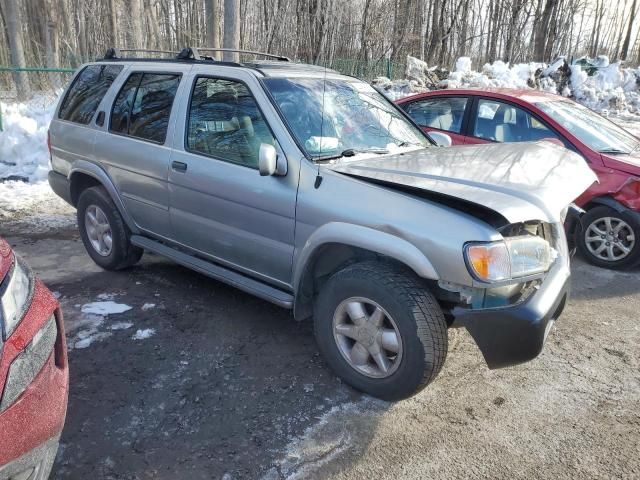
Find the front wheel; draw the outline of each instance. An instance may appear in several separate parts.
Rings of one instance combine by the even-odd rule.
[[[357,389],[379,398],[387,400],[400,400],[415,394],[424,388],[437,376],[445,361],[448,346],[447,327],[442,310],[431,293],[414,273],[395,266],[377,262],[364,262],[349,266],[333,275],[322,288],[315,305],[314,328],[319,348],[330,367],[345,381]]]
[[[620,212],[606,206],[598,206],[588,211],[581,219],[584,228],[577,235],[576,244],[582,255],[589,263],[601,267],[615,269],[624,269],[633,267],[640,262],[640,217],[633,212]]]

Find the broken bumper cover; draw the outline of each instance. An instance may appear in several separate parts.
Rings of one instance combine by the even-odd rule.
[[[570,281],[570,269],[566,263],[558,259],[548,273],[536,292],[523,302],[513,306],[493,309],[467,310],[457,307],[453,312],[455,319],[452,327],[466,327],[482,353],[489,368],[494,369],[506,367],[526,362],[538,356],[542,350],[547,336],[553,323],[561,314],[568,298]]]
[[[60,436],[58,435],[42,444],[15,460],[3,466],[0,466],[0,480],[26,479],[31,480],[47,480],[49,476],[55,459],[59,444]]]

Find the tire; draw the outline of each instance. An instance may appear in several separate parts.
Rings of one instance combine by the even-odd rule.
[[[96,264],[107,270],[120,270],[131,266],[138,262],[144,253],[142,249],[131,244],[130,239],[131,233],[107,192],[101,185],[84,190],[80,195],[77,206],[77,221],[81,237],[87,252]],[[90,215],[86,213],[94,214],[92,218],[99,220],[102,230],[106,224],[109,228],[111,241],[106,241],[106,236],[98,234],[95,225],[92,231]],[[95,246],[96,236],[102,237],[102,242]]]
[[[448,347],[447,325],[442,311],[434,297],[426,288],[424,284],[413,272],[396,266],[374,261],[350,265],[336,273],[323,285],[314,307],[314,330],[319,349],[334,372],[347,383],[359,390],[381,399],[393,401],[408,398],[425,388],[439,373],[445,361]],[[380,308],[384,315],[382,330],[385,334],[364,330],[362,326],[350,325],[350,309],[358,310],[358,303],[363,304],[368,316],[367,324],[373,324],[376,308]],[[387,358],[389,368],[385,372],[370,352],[376,348],[382,348],[382,352]],[[388,350],[375,344],[382,338],[395,338],[394,342],[387,342],[395,351]],[[366,365],[362,360],[366,354],[362,348],[369,349]],[[360,340],[336,333],[345,331]],[[395,332],[395,337],[387,336],[390,330]],[[358,363],[346,359],[357,357]],[[353,353],[360,342],[357,355]]]
[[[581,222],[584,228],[576,234],[576,245],[582,256],[591,264],[600,267],[618,270],[632,268],[640,263],[640,216],[634,212],[620,212],[606,206],[599,206],[589,210],[582,218]],[[608,232],[604,231],[608,221],[613,228]],[[630,251],[623,255],[620,245],[626,248]],[[600,254],[596,254],[600,246],[605,249]],[[616,235],[614,228],[620,227],[620,231]],[[604,240],[601,235],[605,235]]]

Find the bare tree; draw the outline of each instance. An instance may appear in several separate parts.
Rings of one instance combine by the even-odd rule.
[[[223,44],[224,48],[233,49],[240,49],[240,0],[224,0],[224,33]],[[239,61],[239,54],[234,52],[224,52],[223,57],[225,61],[230,61],[235,62]]]
[[[218,0],[205,0],[206,24],[206,45],[211,48],[220,48],[220,31],[219,26],[220,22],[219,9],[219,4]],[[214,58],[218,58],[218,54],[214,53]]]
[[[26,66],[24,49],[22,40],[20,6],[17,0],[4,0],[2,7],[3,16],[5,21],[10,55],[12,64],[17,67],[23,68]],[[26,72],[14,72],[13,74],[18,96],[22,100],[30,95],[30,85],[29,78]]]

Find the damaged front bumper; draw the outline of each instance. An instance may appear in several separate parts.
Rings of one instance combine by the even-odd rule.
[[[568,263],[558,258],[536,290],[525,301],[512,306],[474,310],[457,307],[451,312],[454,318],[452,327],[466,327],[482,353],[489,368],[494,369],[506,367],[526,362],[535,358],[540,354],[553,323],[561,314],[568,299],[570,283],[570,271]]]

